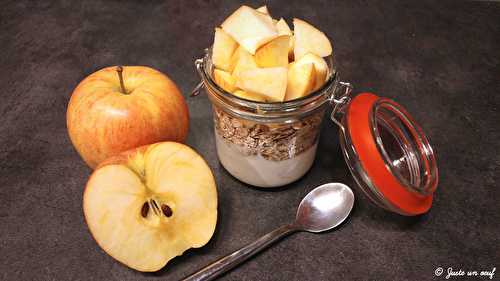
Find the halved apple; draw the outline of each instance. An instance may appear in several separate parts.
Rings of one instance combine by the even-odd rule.
[[[295,18],[293,19],[294,31],[294,35],[295,41],[294,52],[295,60],[299,60],[303,56],[308,53],[312,53],[317,55],[321,57],[325,57],[332,54],[332,48],[331,44],[329,40],[325,34],[308,23],[299,19]]]
[[[252,69],[241,72],[237,77],[237,87],[249,92],[259,94],[265,96],[268,101],[277,102],[282,102],[285,96],[287,84],[287,73],[288,71],[286,67],[274,67],[272,68],[260,68]]]
[[[274,39],[257,50],[255,56],[255,61],[259,67],[288,67],[288,53],[290,37],[289,35],[283,35]]]
[[[234,66],[232,71],[232,75],[236,77],[243,71],[251,69],[259,68],[255,60],[254,56],[253,56],[247,51],[242,47],[240,46],[235,52],[232,58],[231,59],[231,65]]]
[[[287,101],[292,100],[303,97],[310,93],[314,87],[315,81],[315,69],[313,63],[302,64],[300,65],[296,63],[291,63],[289,67],[288,74],[288,80],[285,99]]]
[[[236,86],[236,80],[231,74],[231,73],[221,70],[217,69],[214,69],[213,75],[216,84],[223,89],[228,92],[233,92],[237,89]]]
[[[149,272],[161,269],[172,259],[192,247],[201,247],[209,241],[215,230],[217,218],[217,194],[215,181],[210,169],[202,157],[186,145],[173,142],[163,142],[135,149],[121,154],[105,161],[93,172],[86,186],[83,197],[83,209],[86,221],[92,235],[103,250],[118,261],[136,270]]]
[[[213,46],[212,53],[212,61],[214,65],[218,68],[226,71],[230,71],[231,59],[234,53],[238,46],[238,43],[234,40],[225,32],[219,28],[215,28],[215,33]]]
[[[263,96],[258,94],[252,93],[247,92],[242,90],[236,90],[233,94],[238,97],[249,100],[261,102],[266,102],[266,98]]]
[[[315,83],[313,89],[314,90],[319,89],[324,83],[326,79],[328,72],[328,66],[326,62],[323,58],[312,53],[307,53],[298,60],[294,62],[297,65],[302,65],[311,63],[314,64],[315,72]]]
[[[242,6],[237,10],[223,22],[221,26],[223,30],[231,36],[250,53],[254,54],[259,47],[270,41],[278,36],[277,30],[272,20],[267,19],[264,14],[257,11],[247,6]]]

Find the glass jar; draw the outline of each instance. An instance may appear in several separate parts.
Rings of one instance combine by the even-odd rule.
[[[330,116],[339,128],[339,137],[345,161],[359,187],[375,204],[387,210],[403,215],[411,216],[425,213],[430,209],[438,182],[438,171],[434,152],[421,128],[404,108],[392,100],[369,93],[362,93],[351,98],[352,86],[348,83],[340,82],[331,57],[326,58],[329,68],[328,80],[322,87],[304,98],[282,103],[263,103],[243,99],[226,92],[216,85],[212,78],[212,67],[210,49],[206,55],[195,62],[202,81],[194,91],[196,95],[204,85],[212,104],[217,151],[220,162],[233,176],[248,184],[261,187],[275,187],[285,185],[302,177],[311,167],[315,157],[322,119],[328,105],[334,106]]]
[[[241,181],[254,186],[267,188],[283,186],[300,178],[309,170],[313,163],[315,158],[321,125],[325,111],[330,103],[333,93],[341,88],[334,66],[332,57],[325,58],[329,67],[329,72],[325,84],[320,88],[306,97],[286,102],[265,103],[243,99],[225,91],[216,84],[212,76],[213,70],[210,51],[208,48],[204,57],[195,63],[205,89],[212,104],[217,154],[221,163],[228,172]]]

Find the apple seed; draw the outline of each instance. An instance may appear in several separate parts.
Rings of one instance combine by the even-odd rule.
[[[142,207],[141,209],[141,213],[142,217],[146,218],[149,210],[149,204],[146,202],[145,202]]]
[[[173,216],[172,215],[173,213],[171,209],[168,205],[164,204],[161,204],[161,208],[163,212],[163,214],[167,217]]]
[[[157,215],[159,215],[160,211],[160,210],[155,200],[154,199],[150,199],[150,203],[154,213]]]

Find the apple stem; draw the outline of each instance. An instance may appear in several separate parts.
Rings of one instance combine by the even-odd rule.
[[[123,74],[122,76],[123,71],[123,67],[121,66],[117,66],[116,70],[118,74],[121,87],[122,91],[124,94],[128,94],[125,88],[123,78]]]

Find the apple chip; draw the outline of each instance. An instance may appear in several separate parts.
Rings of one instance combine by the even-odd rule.
[[[288,53],[290,37],[291,36],[285,35],[277,37],[257,50],[255,57],[256,64],[260,67],[288,67]]]
[[[278,32],[279,35],[293,35],[293,34],[290,28],[286,22],[283,18],[280,18],[280,20],[276,22],[276,25]]]
[[[293,19],[294,29],[294,35],[295,41],[294,52],[295,60],[299,60],[303,56],[308,53],[312,53],[317,55],[321,57],[325,57],[332,54],[332,48],[331,44],[329,40],[325,34],[308,23],[299,19],[295,18]]]
[[[315,71],[315,75],[316,77],[313,90],[316,90],[320,88],[324,83],[326,79],[328,72],[328,66],[326,62],[323,58],[312,53],[308,53],[295,62],[296,65],[300,65],[312,63],[314,64]]]
[[[267,5],[263,5],[265,6],[262,6],[256,9],[256,11],[260,12],[267,15],[271,15],[270,14],[268,10]]]
[[[222,29],[231,36],[250,53],[254,54],[259,47],[270,41],[278,36],[278,33],[273,21],[268,18],[263,14],[247,6],[242,6],[237,10],[222,23]]]
[[[260,13],[264,18],[264,19],[270,23],[275,24],[275,21],[271,16],[267,8],[267,6],[262,6],[256,9],[256,11]]]
[[[214,79],[217,85],[223,89],[228,92],[232,92],[236,90],[236,79],[228,72],[222,71],[224,70],[214,69],[213,76],[214,74]]]
[[[313,63],[301,64],[293,63],[289,65],[288,76],[288,80],[285,100],[287,101],[297,99],[305,96],[309,94],[312,90],[314,86],[315,82],[315,69]]]
[[[278,32],[279,35],[289,35],[290,37],[289,43],[288,56],[289,58],[293,58],[294,44],[294,37],[292,32],[290,28],[286,22],[282,17],[280,20],[276,22],[276,25]]]
[[[247,91],[265,96],[267,100],[274,102],[282,102],[285,96],[287,84],[287,73],[288,71],[286,67],[274,67],[272,68],[259,68],[243,71],[237,78],[237,87]]]
[[[249,100],[253,101],[264,102],[266,101],[265,97],[261,95],[253,93],[251,93],[241,90],[236,90],[233,94],[238,97]]]
[[[238,46],[238,43],[234,40],[225,32],[221,28],[216,28],[215,33],[213,46],[212,53],[212,61],[214,65],[218,68],[226,71],[230,71],[231,59],[234,53]]]
[[[232,72],[233,76],[237,77],[241,72],[246,70],[258,68],[258,66],[255,60],[255,59],[250,53],[240,46],[236,51],[231,59],[231,65],[234,65]]]

